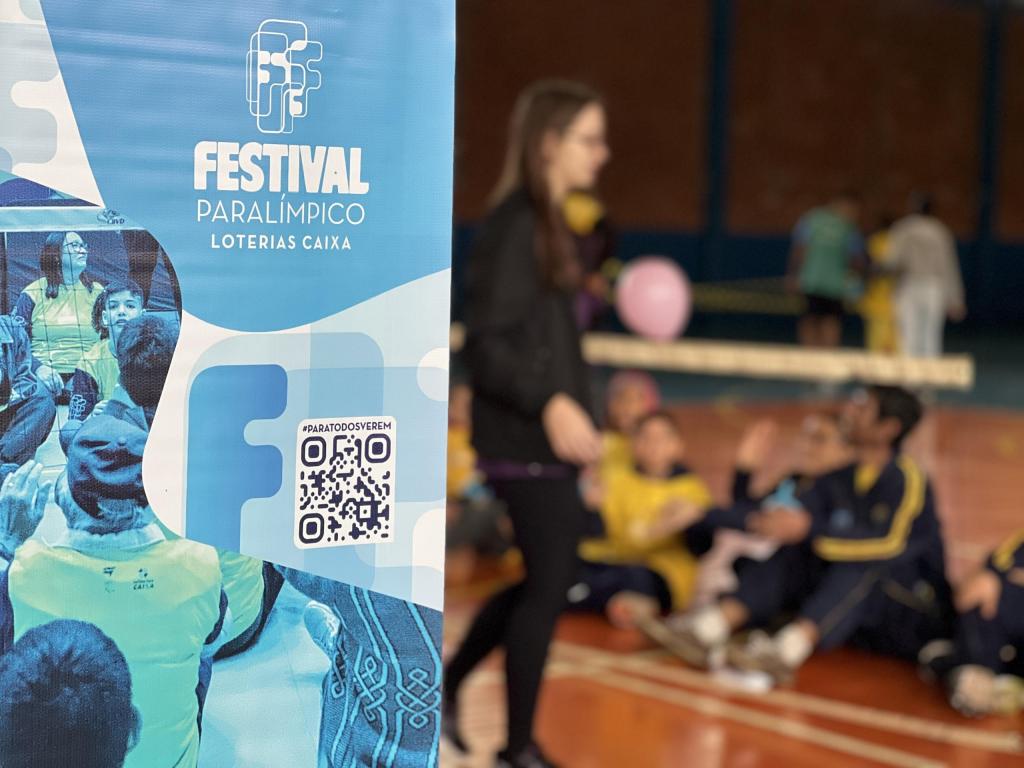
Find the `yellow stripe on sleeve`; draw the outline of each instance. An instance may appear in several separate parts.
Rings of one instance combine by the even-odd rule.
[[[898,462],[905,479],[904,494],[899,506],[893,517],[893,521],[888,533],[884,537],[855,540],[825,537],[818,537],[814,543],[814,549],[819,556],[827,560],[837,561],[881,560],[894,558],[904,551],[913,523],[923,509],[925,496],[925,482],[920,470],[909,458],[901,457]]]
[[[1014,565],[1016,551],[1024,544],[1024,528],[1014,534],[997,548],[993,554],[992,559],[993,563],[998,570],[1006,572]]]

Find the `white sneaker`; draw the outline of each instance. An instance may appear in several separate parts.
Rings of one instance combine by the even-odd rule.
[[[753,630],[744,641],[729,643],[726,656],[728,665],[739,671],[747,673],[764,673],[777,685],[788,684],[794,680],[796,669],[783,660],[777,641],[762,630]]]
[[[990,714],[995,710],[995,674],[989,669],[976,665],[966,665],[958,668],[951,674],[951,685],[950,704],[963,715],[970,717],[979,717]]]
[[[995,677],[993,695],[993,711],[997,714],[1006,716],[1018,714],[1024,708],[1024,679],[1013,675],[1003,674]]]

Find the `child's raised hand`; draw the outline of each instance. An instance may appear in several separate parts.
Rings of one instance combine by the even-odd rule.
[[[51,393],[55,395],[61,392],[64,387],[64,382],[61,376],[54,369],[47,365],[43,364],[38,367],[35,373],[36,377]]]
[[[736,463],[740,468],[747,470],[755,470],[761,468],[776,445],[778,434],[778,424],[772,420],[764,419],[756,422],[745,431],[737,450]]]
[[[30,460],[8,475],[0,488],[0,546],[11,554],[19,546],[32,536],[42,519],[53,486],[42,482],[43,464]]]

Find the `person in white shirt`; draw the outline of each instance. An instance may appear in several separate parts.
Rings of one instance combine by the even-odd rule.
[[[911,213],[895,223],[891,231],[888,267],[898,275],[895,301],[903,354],[914,357],[936,357],[942,355],[944,326],[947,318],[959,323],[965,316],[964,292],[954,237],[949,228],[933,215],[931,197],[916,193],[911,199]]]

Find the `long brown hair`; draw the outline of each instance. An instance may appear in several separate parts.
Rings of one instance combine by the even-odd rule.
[[[53,299],[58,296],[59,289],[63,282],[62,259],[62,249],[68,232],[52,232],[46,237],[40,256],[40,269],[46,279],[45,297]],[[93,283],[85,270],[78,279],[90,294],[93,289]]]
[[[492,204],[498,204],[513,191],[521,187],[527,192],[536,212],[538,221],[536,249],[542,278],[550,285],[570,290],[577,285],[582,274],[572,237],[562,212],[551,199],[546,176],[542,147],[545,137],[551,132],[562,135],[582,109],[592,104],[602,104],[601,96],[588,86],[576,82],[560,80],[545,80],[534,83],[521,93],[511,115],[507,148],[502,172],[491,198]]]

